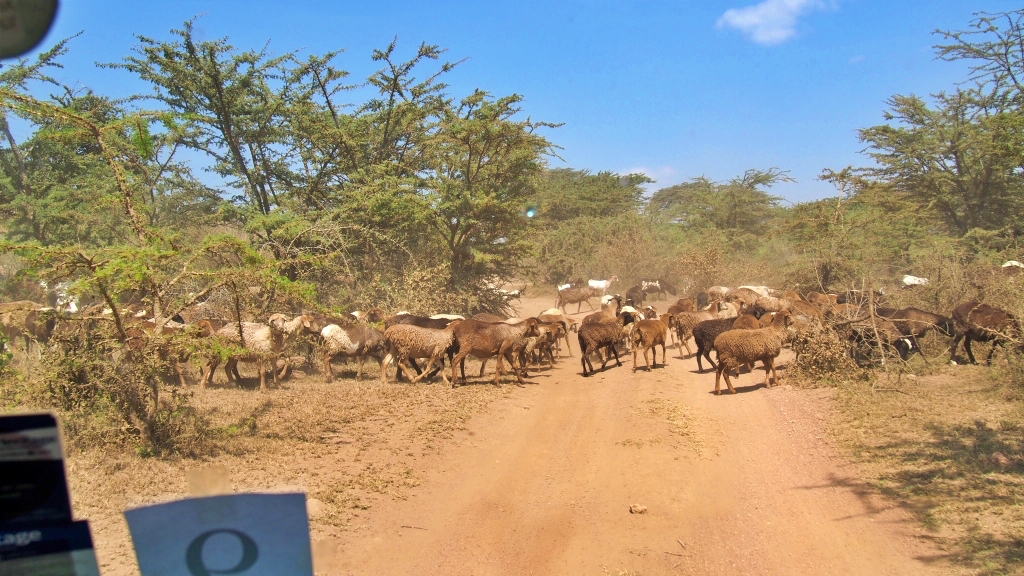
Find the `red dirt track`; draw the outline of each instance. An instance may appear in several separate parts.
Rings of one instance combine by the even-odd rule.
[[[827,392],[763,387],[764,370],[739,376],[736,395],[713,396],[714,373],[697,374],[695,359],[679,359],[677,349],[669,348],[669,362],[650,373],[632,370],[632,358],[586,379],[582,377],[577,342],[573,342],[573,358],[562,356],[554,369],[535,372],[529,383],[474,417],[443,452],[419,461],[421,485],[405,500],[390,500],[375,506],[342,542],[336,562],[339,574],[745,574],[800,575],[847,574],[936,574],[948,571],[940,552],[928,544],[907,513],[870,494],[826,440]],[[524,300],[519,312],[533,315],[550,305],[550,300]],[[647,508],[645,514],[630,514],[633,503]],[[471,385],[490,385],[483,379],[471,378]]]

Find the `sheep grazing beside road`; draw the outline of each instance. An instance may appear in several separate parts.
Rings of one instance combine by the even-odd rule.
[[[964,347],[971,363],[976,365],[976,360],[971,349],[971,340],[983,342],[993,341],[993,345],[986,360],[986,364],[991,364],[991,358],[997,346],[1002,346],[1009,341],[1018,341],[1018,348],[1024,348],[1020,343],[1021,335],[1021,330],[1017,320],[1013,315],[1005,311],[986,304],[970,301],[956,307],[951,314],[956,330],[954,339],[950,347],[950,362],[955,364],[955,354],[961,340],[964,340]]]
[[[857,344],[865,344],[873,349],[878,347],[879,338],[884,348],[895,351],[902,361],[906,361],[913,349],[914,345],[912,341],[904,336],[891,321],[884,318],[876,317],[873,324],[869,319],[864,319],[846,326],[843,331],[847,333],[848,340]],[[865,362],[863,356],[859,357],[855,348],[852,352],[856,361]],[[878,338],[874,337],[877,332]]]
[[[577,288],[568,288],[564,290],[560,290],[556,299],[555,306],[565,312],[565,306],[574,303],[578,304],[577,313],[579,313],[582,303],[586,302],[591,310],[595,310],[590,301],[590,299],[601,295],[598,291],[589,287],[579,287]]]
[[[507,359],[520,384],[525,384],[517,364],[517,360],[513,355],[513,350],[522,339],[539,336],[537,328],[538,322],[537,318],[528,318],[517,324],[498,323],[493,324],[470,320],[464,320],[457,325],[454,332],[458,352],[452,360],[452,386],[456,381],[456,365],[460,367],[463,383],[465,379],[464,359],[470,355],[482,360],[497,355],[494,384],[498,385],[503,370],[502,358]]]
[[[596,280],[592,279],[588,281],[588,286],[593,289],[601,291],[601,295],[607,295],[610,285],[614,282],[618,281],[618,276],[613,276],[606,280]]]
[[[667,328],[666,323],[659,319],[644,319],[636,322],[631,335],[633,354],[633,372],[637,371],[637,352],[642,349],[648,372],[651,372],[651,362],[648,358],[648,350],[650,350],[653,357],[653,365],[657,368],[656,355],[656,346],[660,344],[663,352],[663,365],[667,364],[667,357],[665,339]]]
[[[776,313],[770,327],[753,330],[729,330],[717,336],[713,344],[719,360],[716,373],[715,394],[720,394],[720,381],[723,375],[730,393],[737,393],[731,382],[730,373],[738,370],[743,364],[751,364],[757,361],[763,362],[765,369],[765,386],[771,388],[770,376],[774,378],[776,385],[780,382],[775,369],[774,360],[780,354],[783,343],[787,340],[788,332],[793,320],[788,311],[784,311]]]
[[[228,358],[224,368],[229,381],[238,377],[237,362],[257,362],[260,378],[260,391],[266,391],[265,363],[269,363],[272,370],[275,386],[278,382],[279,374],[276,368],[275,361],[283,351],[288,339],[303,332],[311,334],[318,334],[320,329],[311,315],[301,315],[289,320],[282,314],[272,314],[266,324],[249,322],[234,322],[227,324],[216,332],[216,336],[230,344],[242,346],[246,350],[245,354]],[[220,358],[216,356],[208,361],[201,385],[205,388],[212,380],[214,371],[219,363]],[[283,378],[289,367],[287,361],[280,374]]]
[[[617,367],[622,365],[614,345],[619,341],[621,331],[624,326],[633,322],[635,318],[634,314],[629,312],[622,312],[613,320],[581,325],[578,332],[578,339],[581,350],[581,361],[584,378],[594,373],[594,368],[588,357],[591,354],[610,347],[610,349],[615,358]],[[602,361],[601,369],[604,370],[609,358],[605,357]]]
[[[957,331],[951,318],[910,307],[894,311],[888,314],[881,314],[884,310],[876,307],[876,314],[882,315],[892,322],[902,335],[909,338],[912,344],[911,354],[915,349],[922,354],[918,340],[926,335],[928,331],[934,328],[947,337],[953,337]]]
[[[393,359],[396,365],[396,379],[400,371],[404,372],[412,383],[429,376],[435,364],[443,368],[443,355],[455,353],[455,330],[463,321],[453,321],[447,327],[440,329],[422,327],[410,324],[396,324],[386,329],[383,336],[387,353],[381,364],[381,382],[387,384],[387,364]],[[428,358],[428,364],[416,377],[405,368],[405,361],[411,361],[414,368],[418,368],[412,360],[416,358]],[[445,384],[451,385],[442,368],[440,372]]]
[[[331,361],[335,356],[352,357],[357,358],[357,366],[356,379],[360,381],[365,357],[372,356],[380,363],[382,374],[386,368],[383,364],[385,353],[384,333],[369,326],[340,326],[336,324],[331,324],[324,327],[320,333],[323,340],[323,348],[321,358],[323,369],[327,376],[327,382],[333,382],[334,376]]]

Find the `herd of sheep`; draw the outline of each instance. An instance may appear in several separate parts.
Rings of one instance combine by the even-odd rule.
[[[796,334],[832,330],[847,341],[906,358],[921,349],[918,340],[932,329],[952,339],[949,353],[952,361],[961,340],[971,363],[975,362],[971,341],[1021,344],[1020,326],[1012,314],[981,302],[967,302],[955,308],[948,317],[914,308],[896,309],[875,305],[872,298],[860,298],[858,293],[834,294],[779,292],[763,286],[717,287],[674,301],[662,314],[646,302],[647,295],[678,296],[676,287],[664,279],[644,280],[621,295],[608,293],[616,279],[579,281],[559,286],[554,307],[532,318],[511,318],[486,312],[467,318],[446,313],[428,317],[402,312],[389,316],[377,308],[340,317],[304,313],[294,317],[273,313],[266,322],[224,321],[196,306],[158,328],[143,309],[124,310],[129,348],[178,334],[214,339],[231,353],[208,354],[198,381],[209,386],[222,359],[227,380],[240,380],[237,362],[256,363],[262,390],[267,388],[267,368],[276,384],[291,368],[286,349],[301,336],[316,344],[317,358],[329,382],[335,377],[331,362],[338,357],[357,359],[356,379],[361,379],[365,358],[373,358],[380,367],[381,381],[387,382],[390,364],[395,364],[395,378],[416,381],[438,377],[452,386],[465,381],[465,359],[471,356],[481,361],[481,377],[490,358],[495,358],[494,383],[508,370],[522,384],[531,364],[555,363],[563,342],[570,357],[569,332],[577,332],[583,377],[595,373],[593,358],[598,357],[602,371],[612,359],[621,367],[620,350],[632,352],[634,372],[642,353],[647,370],[656,365],[659,346],[663,365],[667,359],[668,340],[697,357],[698,371],[704,372],[703,359],[716,371],[715,392],[719,393],[723,377],[730,392],[736,393],[729,375],[759,362],[765,367],[765,386],[778,381],[774,361]],[[24,343],[24,349],[46,344],[62,315],[29,300],[0,304],[0,324],[10,343]],[[167,353],[182,385],[186,381],[179,364],[189,360],[187,353],[171,351]],[[577,315],[584,302],[593,310],[578,322],[564,308],[577,303]],[[600,298],[600,309],[594,309],[591,299]]]

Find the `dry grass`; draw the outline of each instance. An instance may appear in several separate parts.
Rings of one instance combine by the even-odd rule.
[[[969,366],[932,366],[930,375],[914,377],[907,375],[884,383],[856,381],[840,386],[835,397],[840,417],[833,430],[840,443],[847,448],[875,489],[905,506],[933,533],[935,542],[947,553],[951,561],[981,575],[1024,574],[1024,409],[1019,400],[1021,390],[998,376],[1006,370]]]
[[[104,576],[137,573],[122,510],[137,506],[186,496],[185,470],[219,463],[228,468],[235,491],[303,491],[327,504],[325,512],[310,520],[315,539],[337,537],[357,524],[359,515],[383,498],[404,498],[407,490],[417,485],[417,459],[439,449],[441,441],[464,427],[467,420],[492,400],[509,392],[508,388],[476,383],[454,389],[443,385],[380,384],[375,378],[358,382],[344,378],[327,385],[321,378],[299,375],[266,394],[233,386],[194,389],[193,405],[208,417],[216,445],[212,456],[201,460],[188,458],[141,458],[135,452],[114,453],[97,450],[74,452],[69,457],[70,479],[76,515],[90,520]]]
[[[655,398],[645,402],[640,410],[641,414],[665,421],[669,426],[669,433],[680,438],[684,444],[690,448],[699,456],[704,457],[710,450],[710,439],[716,436],[710,420],[693,407],[670,400]]]

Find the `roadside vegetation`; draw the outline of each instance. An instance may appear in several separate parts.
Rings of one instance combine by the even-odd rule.
[[[1002,262],[1024,260],[1024,53],[1024,11],[979,16],[965,31],[937,32],[937,57],[970,65],[963,82],[931,96],[893,95],[878,125],[860,130],[866,166],[823,168],[820,178],[835,185],[835,197],[789,205],[772,188],[791,179],[784,167],[756,167],[721,183],[702,176],[647,194],[648,176],[551,167],[558,154],[558,123],[533,120],[522,95],[453,94],[444,79],[460,70],[441,47],[388,45],[370,55],[378,70],[362,80],[348,77],[341,52],[275,54],[195,37],[192,20],[161,38],[139,37],[134,52],[109,65],[112,74],[134,74],[153,89],[127,101],[60,84],[51,76],[77,39],[65,39],[35,59],[0,66],[0,300],[50,303],[56,326],[47,346],[24,350],[13,338],[0,353],[0,407],[5,410],[47,408],[61,413],[72,449],[103,467],[102,451],[126,453],[112,467],[143,457],[202,459],[217,454],[242,459],[291,441],[320,446],[335,436],[358,446],[381,419],[408,423],[410,444],[393,450],[414,455],[430,439],[456,428],[495,392],[420,391],[419,387],[345,384],[342,395],[303,380],[313,396],[297,398],[291,389],[257,399],[249,391],[195,390],[167,377],[175,357],[227,357],[231,351],[188,330],[163,333],[170,320],[199,305],[210,306],[227,321],[263,321],[273,312],[343,315],[354,309],[466,314],[507,310],[516,289],[555,294],[544,287],[578,279],[618,277],[622,292],[643,278],[671,278],[686,296],[717,285],[757,284],[809,293],[877,292],[889,307],[915,307],[947,315],[960,303],[976,299],[1024,318],[1024,275],[1006,274]],[[892,358],[859,367],[836,340],[808,337],[789,371],[800,385],[836,387],[836,436],[857,460],[874,487],[913,511],[957,562],[985,574],[1018,574],[1024,559],[1024,363],[1018,336],[995,354],[992,367],[948,366],[948,340],[932,333],[907,363]],[[336,492],[354,505],[369,492],[398,491],[416,480],[391,471],[370,477],[363,470]],[[156,327],[146,339],[131,331],[132,306],[143,308]],[[299,339],[290,354],[307,357],[306,374],[316,372],[307,343]],[[286,421],[280,415],[301,407],[328,411]],[[75,315],[62,310],[55,293],[78,302]],[[927,284],[903,288],[905,274],[929,279]]]

